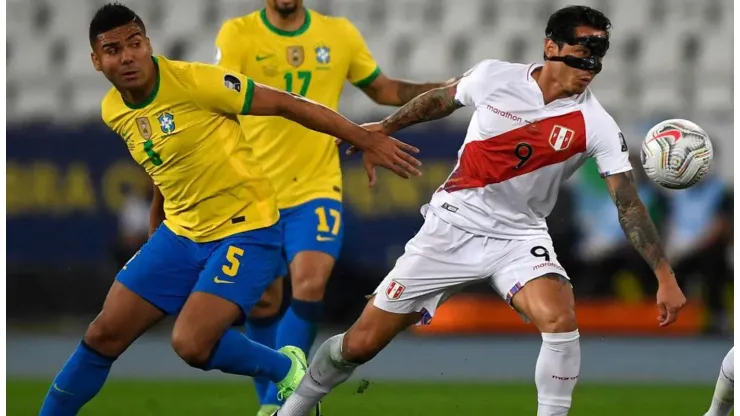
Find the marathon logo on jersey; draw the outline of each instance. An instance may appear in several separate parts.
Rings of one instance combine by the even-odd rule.
[[[329,64],[331,59],[329,47],[322,45],[320,45],[315,48],[316,58],[317,62],[324,65]]]
[[[398,300],[405,290],[405,286],[399,283],[395,280],[392,280],[388,286],[386,290],[386,295],[389,300]]]
[[[564,268],[558,264],[551,262],[545,262],[537,265],[533,266],[533,271],[536,271],[543,268],[554,268],[564,272]]]
[[[168,112],[164,112],[158,117],[158,121],[160,125],[161,131],[165,134],[172,134],[175,130],[175,126],[174,115]]]
[[[303,46],[290,46],[286,48],[286,58],[289,64],[295,67],[301,66],[305,59],[304,50]]]
[[[510,112],[499,109],[490,105],[486,105],[487,109],[497,115],[510,120],[518,123],[522,123],[524,121],[521,117],[514,115]]]
[[[152,136],[152,131],[150,123],[147,117],[140,117],[136,118],[136,122],[140,135],[146,140],[150,140]]]
[[[549,142],[552,148],[556,151],[561,151],[565,150],[569,147],[575,136],[575,132],[572,130],[559,125],[555,125],[550,135]]]
[[[241,91],[241,81],[235,76],[230,74],[226,74],[224,77],[224,86],[229,89],[239,92]]]

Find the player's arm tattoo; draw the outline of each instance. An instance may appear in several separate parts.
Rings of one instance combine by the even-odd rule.
[[[451,114],[459,108],[464,107],[461,103],[455,99],[457,83],[430,90],[416,97],[382,121],[385,132],[391,133],[416,124],[445,117]]]
[[[375,102],[382,105],[400,106],[404,105],[416,97],[430,90],[450,84],[458,80],[457,78],[441,83],[418,83],[397,79],[388,78],[381,74],[378,78],[369,85],[363,88],[363,92],[371,98]]]
[[[663,251],[657,230],[646,208],[640,198],[634,178],[631,172],[625,172],[605,177],[607,185],[611,196],[617,207],[620,225],[631,244],[640,254],[653,270],[668,264]]]

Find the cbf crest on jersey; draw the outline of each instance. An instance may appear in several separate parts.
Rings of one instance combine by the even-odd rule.
[[[571,145],[572,140],[575,136],[575,132],[572,130],[559,125],[555,125],[550,135],[549,142],[552,148],[556,151],[562,151],[567,149]]]
[[[158,116],[158,121],[160,125],[161,131],[165,134],[172,134],[175,130],[175,124],[174,117],[170,112],[165,112]]]
[[[320,45],[315,48],[316,58],[317,62],[320,64],[329,64],[330,62],[330,48],[324,45]]]
[[[147,117],[140,117],[136,119],[137,127],[139,132],[144,139],[147,140],[151,139],[152,135],[152,131],[150,123]]]
[[[304,50],[303,46],[290,46],[286,48],[286,58],[289,64],[295,67],[299,67],[304,61],[305,57]]]

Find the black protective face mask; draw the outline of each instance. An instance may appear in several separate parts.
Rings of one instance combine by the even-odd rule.
[[[545,56],[546,60],[563,62],[565,65],[582,70],[591,71],[598,75],[602,68],[602,59],[606,53],[609,47],[609,41],[607,37],[595,36],[586,36],[582,37],[578,37],[566,40],[562,39],[555,39],[551,37],[547,37],[560,45],[567,44],[573,46],[582,45],[590,51],[590,56],[587,58],[581,58],[570,55],[550,57]]]

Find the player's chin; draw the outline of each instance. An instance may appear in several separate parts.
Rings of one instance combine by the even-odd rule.
[[[146,84],[146,79],[140,74],[135,75],[125,76],[123,75],[118,77],[117,81],[115,84],[118,88],[127,89],[138,89],[144,87]]]
[[[279,13],[284,14],[290,14],[296,12],[298,7],[296,0],[276,0],[276,8]]]
[[[590,83],[591,82],[585,82],[577,81],[572,85],[571,94],[576,95],[581,94],[586,91],[587,88]]]

